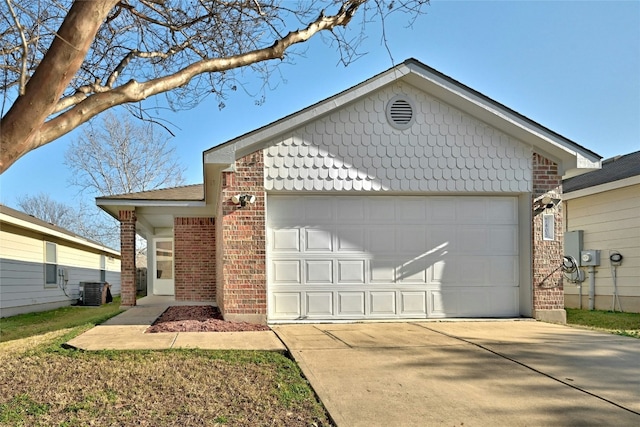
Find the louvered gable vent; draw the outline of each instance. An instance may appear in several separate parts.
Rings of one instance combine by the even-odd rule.
[[[409,98],[405,95],[399,95],[388,101],[386,112],[389,123],[394,127],[401,130],[409,128],[414,123],[414,109],[413,104]]]

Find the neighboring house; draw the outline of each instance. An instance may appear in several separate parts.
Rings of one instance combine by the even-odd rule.
[[[595,290],[592,303],[595,309],[640,312],[640,151],[603,161],[601,170],[595,171],[563,181],[566,231],[582,230],[583,249],[600,250],[600,265],[595,268]],[[565,303],[567,307],[576,307],[589,308],[589,278],[587,273],[586,281],[579,286],[565,284]],[[622,254],[622,260],[617,262],[609,258],[616,253]],[[614,300],[614,292],[617,288],[618,300]]]
[[[226,319],[267,322],[524,316],[563,322],[565,318],[561,271],[555,271],[562,261],[562,205],[552,203],[540,209],[542,197],[559,200],[562,178],[600,168],[600,156],[412,58],[356,86],[266,126],[203,152],[204,184],[140,193],[101,197],[96,204],[121,221],[123,305],[135,305],[135,232],[141,233],[149,241],[149,294],[172,295],[178,300],[215,300]],[[548,213],[544,235],[542,213]]]
[[[92,282],[105,281],[109,283],[113,294],[120,294],[120,253],[96,242],[90,241],[62,228],[58,227],[19,211],[0,205],[0,318],[20,314],[53,309],[76,303],[80,295],[79,290],[79,282]]]

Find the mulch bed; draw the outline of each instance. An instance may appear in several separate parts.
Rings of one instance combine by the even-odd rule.
[[[269,326],[242,322],[225,321],[217,308],[212,306],[170,306],[146,331],[146,333],[171,332],[233,332],[256,331],[266,331],[270,330]]]

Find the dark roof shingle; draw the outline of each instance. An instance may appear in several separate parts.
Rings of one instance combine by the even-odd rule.
[[[608,159],[603,161],[601,169],[567,179],[563,181],[563,192],[567,193],[607,183],[616,181],[635,176],[640,175],[640,151]]]
[[[111,199],[132,200],[175,201],[199,201],[204,200],[204,184],[194,184],[192,185],[188,185],[170,188],[153,190],[134,193],[130,193],[97,197],[97,200]]]

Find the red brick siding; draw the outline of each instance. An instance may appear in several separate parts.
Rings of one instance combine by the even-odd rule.
[[[266,287],[265,204],[263,155],[261,150],[243,157],[235,162],[235,173],[223,173],[223,186],[221,198],[222,218],[220,243],[222,247],[222,281],[219,285],[218,304],[224,315],[262,315],[266,317],[267,302]],[[255,203],[241,207],[232,203],[230,199],[235,194],[247,194],[256,196]]]
[[[136,216],[135,211],[125,211],[119,211],[121,249],[121,306],[136,306],[136,270],[135,259],[136,249],[135,245],[136,237]]]
[[[563,225],[562,203],[553,208],[534,216],[532,226],[533,247],[532,251],[533,283],[533,310],[551,310],[564,309],[564,296],[562,276],[561,270],[551,274],[562,262],[563,252]],[[562,192],[562,178],[558,173],[558,166],[553,162],[534,152],[533,159],[533,201],[543,195],[548,194],[559,199]],[[542,213],[553,213],[555,217],[555,241],[544,241],[542,234]]]
[[[180,301],[214,301],[216,297],[216,269],[215,265],[216,253],[215,222],[214,218],[201,218],[179,217],[174,219],[174,251],[175,273],[175,300]]]

